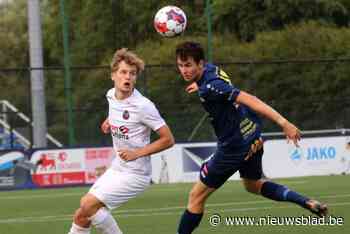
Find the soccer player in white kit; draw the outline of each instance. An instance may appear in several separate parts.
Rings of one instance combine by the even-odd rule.
[[[111,133],[116,156],[110,167],[95,183],[91,188],[88,193],[83,196],[80,202],[80,208],[76,210],[71,228],[69,234],[89,234],[92,224],[101,234],[120,234],[122,233],[110,211],[118,207],[144,191],[150,185],[151,177],[151,168],[150,155],[161,151],[171,147],[174,143],[173,135],[153,103],[148,99],[140,94],[134,87],[138,75],[144,68],[144,63],[136,54],[124,48],[116,51],[111,64],[111,77],[114,83],[114,88],[110,89],[106,95],[109,105],[109,110],[108,117],[101,126],[103,133]],[[150,143],[150,136],[151,130],[155,131],[159,135],[158,139]]]

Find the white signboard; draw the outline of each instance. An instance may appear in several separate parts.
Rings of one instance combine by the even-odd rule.
[[[203,162],[213,155],[216,149],[216,142],[209,142],[207,143],[195,143],[177,144],[171,148],[163,152],[156,154],[152,156],[152,171],[153,169],[152,180],[156,183],[165,183],[188,182],[194,182],[199,180],[199,174],[200,168]],[[230,179],[239,179],[239,174],[235,173]]]
[[[343,136],[338,137],[303,138],[300,142],[300,147],[298,148],[291,144],[287,144],[286,140],[276,140],[266,141],[264,147],[265,152],[263,158],[263,171],[268,178],[289,177],[338,174],[350,172],[350,151],[348,139]]]
[[[302,138],[299,149],[291,144],[287,144],[285,140],[270,140],[265,142],[264,150],[265,150],[262,163],[264,174],[269,178],[323,175],[350,173],[350,139],[344,136],[336,137]],[[32,178],[35,184],[39,186],[65,185],[68,184],[93,183],[100,174],[108,167],[114,156],[113,147],[100,147],[98,148],[62,149],[35,151],[31,158],[31,162],[38,166],[36,172],[32,171]],[[171,148],[158,154],[152,155],[151,159],[153,172],[152,177],[153,182],[159,183],[194,182],[199,180],[199,171],[203,162],[213,155],[216,150],[216,143],[212,142],[206,143],[195,143],[177,144]],[[239,179],[239,174],[238,172],[229,179],[234,180]]]
[[[95,182],[99,174],[103,173],[105,169],[109,166],[114,157],[114,151],[112,147],[101,147],[97,148],[84,148],[66,149],[44,150],[40,150],[36,151],[32,154],[31,161],[33,164],[37,165],[37,170],[32,172],[32,179],[35,184],[39,186],[52,186],[72,184],[90,184]]]

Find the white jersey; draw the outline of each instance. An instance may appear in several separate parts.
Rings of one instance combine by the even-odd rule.
[[[135,160],[127,162],[120,158],[117,152],[120,149],[128,149],[132,150],[141,148],[150,143],[150,138],[151,130],[155,131],[166,124],[153,103],[141,94],[135,89],[134,90],[131,96],[125,99],[121,100],[116,99],[115,94],[116,90],[113,88],[108,91],[106,95],[109,105],[109,110],[108,119],[111,126],[111,133],[113,141],[113,146],[116,153],[116,157],[113,161],[111,167],[113,169],[124,172],[128,172],[145,175],[151,175],[151,166],[150,157],[147,156],[139,158]]]

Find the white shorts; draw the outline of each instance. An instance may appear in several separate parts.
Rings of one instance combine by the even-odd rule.
[[[106,207],[110,209],[114,209],[120,206],[126,202],[130,199],[135,197],[149,187],[151,180],[151,176],[147,176],[117,171],[110,168],[98,179],[90,189],[88,193],[92,194],[102,202]]]

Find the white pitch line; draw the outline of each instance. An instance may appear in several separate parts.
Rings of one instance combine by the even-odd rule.
[[[114,211],[113,214],[119,214],[135,212],[149,212],[164,211],[178,209],[183,209],[187,207],[185,206],[171,206],[173,207],[153,208],[138,209],[118,210]],[[236,202],[216,203],[210,203],[206,204],[206,207],[218,207],[222,206],[239,205],[259,204],[270,203],[274,201],[267,199],[263,200],[257,201],[248,201]],[[341,194],[339,195],[332,195],[320,196],[318,197],[322,199],[325,198],[335,198],[350,197],[350,194]]]
[[[46,198],[56,198],[61,197],[76,196],[81,195],[81,196],[85,193],[81,193],[73,192],[75,193],[71,192],[73,193],[65,193],[51,194],[47,194],[33,195],[27,196],[23,195],[3,197],[0,196],[0,200],[12,200],[17,199],[15,200],[21,199],[25,199]]]
[[[10,196],[7,194],[5,194],[7,195],[2,197],[0,192],[0,200],[8,200],[27,199],[31,199],[40,198],[38,199],[45,198],[55,198],[73,196],[82,196],[88,192],[88,190],[81,192],[62,193],[61,193],[57,190],[58,193],[52,193],[54,192],[47,194],[29,195],[24,195]],[[161,192],[178,191],[185,190],[183,189],[170,188],[168,189],[152,189],[152,191],[157,192]]]
[[[172,206],[170,207],[149,208],[138,209],[134,209],[116,210],[111,213],[116,214],[128,214],[132,213],[149,212],[170,211],[178,209],[184,209],[187,207],[185,206]],[[234,202],[216,203],[210,203],[206,204],[206,207],[219,207],[223,206],[240,205],[259,204],[270,203],[274,201],[267,199],[264,200],[263,200],[255,201],[257,200],[251,201],[238,201]],[[319,198],[337,198],[350,197],[350,194],[340,194],[338,195],[331,195],[319,196]],[[72,215],[70,214],[65,214],[68,215]]]
[[[53,190],[49,192],[51,193],[46,194],[30,195],[23,195],[11,196],[5,195],[7,196],[2,197],[0,192],[0,200],[6,200],[25,199],[31,199],[40,198],[38,199],[45,198],[55,198],[73,196],[81,196],[85,194],[88,190],[84,192],[76,192],[64,193],[60,193],[60,190]],[[186,189],[182,188],[163,188],[157,189],[159,188],[150,187],[152,188],[147,191],[158,192],[178,191],[185,190],[189,190],[190,188]],[[308,182],[309,181],[303,180],[299,181],[293,181],[287,182],[289,181],[285,181],[281,184],[286,184],[290,185],[295,184],[304,184]],[[59,192],[57,193],[52,193],[54,192]]]
[[[0,224],[23,223],[29,223],[48,222],[69,221],[72,219],[72,215],[58,215],[56,216],[52,216],[30,217],[14,218],[4,219],[0,219]],[[288,209],[295,208],[295,206],[278,206],[280,207],[272,206],[267,206],[263,207],[254,207],[234,208],[230,208],[218,210],[210,209],[207,211],[208,213],[229,212],[237,212],[250,211],[270,209]],[[138,217],[142,217],[172,215],[179,215],[183,213],[182,209],[181,211],[165,212],[150,212],[131,214],[125,214],[114,212],[118,214],[118,218]],[[331,207],[339,206],[350,205],[350,202],[340,202],[338,203],[333,203],[327,204]],[[214,208],[215,204],[209,204]],[[174,210],[179,208],[178,207],[174,207]],[[143,209],[146,210],[148,209]]]
[[[350,194],[341,194],[337,195],[325,195],[319,197],[321,198],[337,198],[346,197],[350,197]]]
[[[301,181],[280,181],[277,183],[285,185],[287,184],[289,185],[298,184],[304,184],[309,182],[307,180],[303,180]]]

